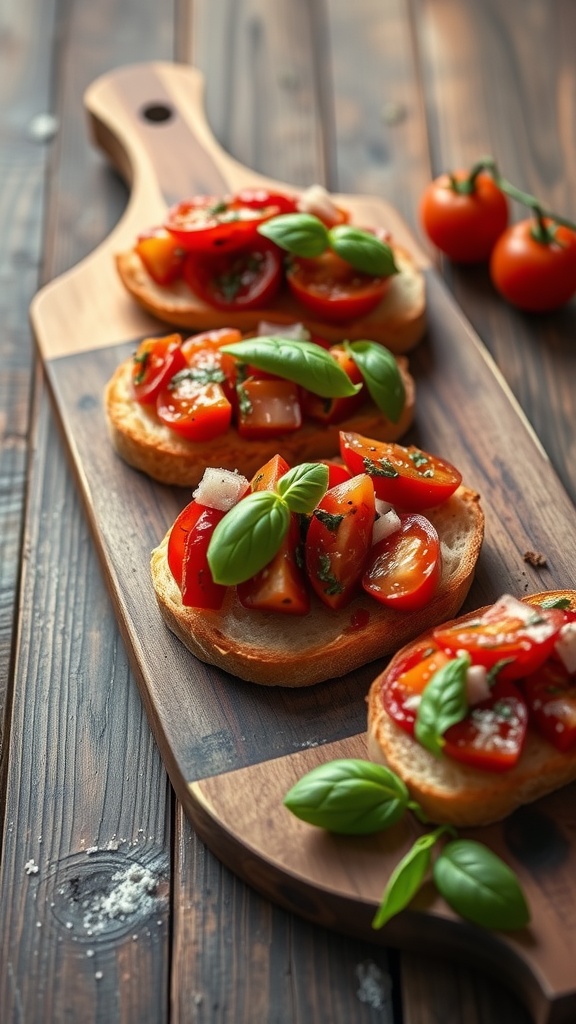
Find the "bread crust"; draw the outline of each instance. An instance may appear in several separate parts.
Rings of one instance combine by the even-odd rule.
[[[372,402],[368,402],[346,421],[327,426],[308,420],[298,431],[270,441],[242,439],[235,427],[230,427],[225,434],[211,441],[197,443],[186,440],[161,422],[152,408],[137,402],[133,397],[131,384],[133,361],[129,359],[120,364],[105,388],[104,401],[105,414],[110,438],[116,451],[128,464],[164,484],[182,486],[196,486],[207,467],[234,469],[240,465],[248,479],[279,451],[290,465],[332,457],[339,453],[339,430],[353,431],[377,440],[395,441],[407,431],[413,419],[415,402],[415,388],[406,357],[397,357],[406,395],[405,405],[397,424],[386,418]]]
[[[435,525],[440,537],[443,567],[439,588],[433,600],[422,610],[408,614],[384,607],[366,595],[357,597],[346,609],[335,612],[314,598],[311,612],[304,617],[249,611],[241,605],[233,588],[228,592],[221,611],[207,611],[184,607],[179,589],[168,568],[166,553],[169,531],[152,554],[151,573],[158,604],[167,626],[195,656],[242,679],[267,686],[304,687],[341,675],[391,653],[418,633],[456,613],[463,602],[471,584],[484,533],[484,518],[477,493],[462,485],[449,501],[425,513]]]
[[[576,779],[576,750],[563,754],[532,730],[528,730],[525,747],[517,764],[506,773],[490,773],[459,763],[448,757],[437,758],[397,725],[384,710],[381,699],[382,686],[388,674],[406,653],[405,647],[395,655],[390,664],[372,683],[368,696],[368,752],[371,759],[387,765],[404,780],[412,796],[432,821],[466,827],[486,825],[503,819],[520,806],[546,795]],[[569,597],[572,607],[576,608],[576,591],[538,592],[524,599],[534,603],[548,596]],[[425,641],[432,631],[425,632],[413,642]]]
[[[345,324],[331,325],[319,320],[294,299],[285,285],[267,308],[241,311],[223,311],[210,306],[194,295],[182,280],[168,286],[159,286],[149,276],[139,256],[134,249],[116,254],[115,261],[119,276],[126,290],[141,307],[161,321],[178,327],[198,331],[219,327],[225,318],[227,326],[238,328],[242,333],[253,331],[262,320],[285,324],[301,322],[312,332],[332,341],[366,339],[380,342],[396,354],[406,353],[420,341],[426,331],[426,307],[425,278],[409,252],[399,245],[392,246],[399,273],[393,277],[389,290],[381,302],[369,315]]]

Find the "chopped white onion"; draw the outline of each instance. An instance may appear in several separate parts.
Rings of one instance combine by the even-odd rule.
[[[207,468],[198,486],[193,493],[193,497],[198,503],[208,507],[228,512],[240,499],[245,493],[249,486],[247,478],[237,472],[224,469]]]
[[[321,184],[313,184],[303,192],[297,204],[299,211],[317,216],[330,227],[340,221],[340,214],[338,209],[328,191]]]
[[[399,516],[392,507],[387,512],[377,517],[373,525],[372,540],[373,545],[389,536],[400,528],[401,522]]]
[[[311,337],[310,332],[302,323],[282,324],[266,321],[261,321],[258,325],[257,332],[258,336],[275,336],[300,341],[309,341]]]
[[[572,622],[566,624],[561,628],[559,638],[556,642],[555,647],[555,651],[569,673],[572,674],[576,673],[576,623]]]
[[[473,665],[468,668],[466,675],[466,694],[468,705],[473,706],[489,698],[491,693],[488,681],[488,676],[486,668],[480,665]]]

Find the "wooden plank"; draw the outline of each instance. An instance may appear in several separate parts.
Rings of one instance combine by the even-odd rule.
[[[7,782],[3,855],[0,880],[2,968],[0,980],[0,1019],[5,1020],[159,1021],[167,1020],[171,793],[132,679],[75,487],[46,396],[41,391],[29,445],[33,454],[24,541],[25,560],[19,625],[10,698],[13,706],[10,740],[5,752]],[[24,370],[24,344],[33,277],[42,258],[47,279],[73,265],[108,232],[125,205],[126,190],[88,145],[81,97],[85,86],[110,63],[171,53],[172,21],[170,13],[152,4],[105,5],[96,21],[88,5],[79,2],[68,7],[66,33],[61,35],[54,4],[14,6],[10,72],[2,75],[3,109],[10,112],[10,129],[21,146],[9,175],[10,191],[2,191],[5,215],[13,217],[11,257],[22,251],[21,274],[10,279],[11,335],[3,331],[2,342],[23,344],[18,356]],[[37,149],[36,161],[27,138],[30,114],[45,111],[53,85],[59,129],[52,155],[47,209],[41,208],[43,164],[50,152]],[[8,471],[18,483],[24,459],[24,380],[13,367],[14,403],[22,402],[9,429],[21,466]],[[134,902],[121,921],[119,900],[121,884]],[[41,254],[39,233],[44,212],[48,220]],[[50,53],[46,42],[59,37],[63,44]],[[14,191],[19,172],[21,194]],[[144,873],[125,875],[132,867]],[[12,89],[13,106],[5,94]]]

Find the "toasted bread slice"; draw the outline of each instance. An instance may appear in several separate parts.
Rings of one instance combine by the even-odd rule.
[[[131,388],[132,360],[125,360],[116,370],[105,390],[105,413],[111,440],[118,454],[128,463],[161,483],[182,486],[196,486],[207,467],[235,469],[239,465],[249,479],[271,457],[279,451],[290,465],[334,456],[339,453],[339,430],[354,431],[377,440],[395,441],[407,431],[414,416],[415,388],[405,357],[399,357],[398,362],[405,389],[406,401],[400,418],[396,424],[385,417],[372,402],[367,402],[349,419],[338,424],[324,426],[309,420],[297,431],[271,440],[245,440],[233,426],[223,435],[211,441],[198,443],[183,438],[162,423],[151,408],[134,401]]]
[[[282,324],[301,322],[311,332],[332,341],[363,339],[377,341],[385,345],[395,354],[406,353],[421,340],[426,328],[426,301],[424,276],[408,251],[399,246],[392,245],[399,273],[393,277],[389,290],[379,305],[367,316],[342,324],[327,324],[305,310],[291,295],[286,286],[266,308],[241,311],[223,311],[210,306],[195,295],[182,280],[168,286],[160,286],[151,279],[135,249],[116,254],[116,264],[119,275],[127,291],[143,308],[163,322],[182,328],[199,331],[221,326],[224,317],[228,326],[237,328],[244,333],[253,331],[262,320]]]
[[[535,800],[576,779],[576,750],[563,754],[533,731],[529,729],[525,747],[516,766],[503,774],[479,770],[446,757],[437,758],[397,725],[384,710],[381,699],[382,686],[388,672],[405,652],[399,651],[392,660],[389,667],[374,680],[368,695],[368,752],[372,760],[387,765],[404,780],[412,796],[432,821],[466,827],[485,825],[500,820],[522,805]],[[537,604],[540,599],[551,596],[568,597],[576,609],[576,592],[572,591],[538,592],[525,599]],[[425,639],[425,634],[416,641]]]
[[[471,584],[484,533],[484,518],[477,493],[462,485],[448,501],[426,513],[438,532],[441,541],[442,573],[439,588],[433,600],[419,612],[404,613],[384,607],[366,595],[358,597],[342,611],[333,611],[315,600],[308,615],[301,617],[246,610],[240,603],[234,588],[230,588],[221,611],[194,610],[182,604],[179,589],[168,567],[166,553],[169,532],[152,554],[151,571],[158,604],[168,627],[195,656],[242,679],[269,686],[303,687],[341,675],[392,652],[420,632],[456,613],[464,600]]]

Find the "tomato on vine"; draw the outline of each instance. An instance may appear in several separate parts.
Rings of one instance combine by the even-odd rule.
[[[507,229],[498,240],[492,252],[490,263],[490,277],[497,291],[510,303],[526,312],[549,312],[565,304],[576,291],[576,231],[547,217],[537,216],[519,222]]]
[[[420,218],[425,232],[437,248],[455,262],[470,263],[485,261],[489,256],[497,240],[508,225],[508,202],[505,194],[495,182],[491,175],[477,165],[470,170],[459,170],[439,176],[427,186],[420,201]]]

